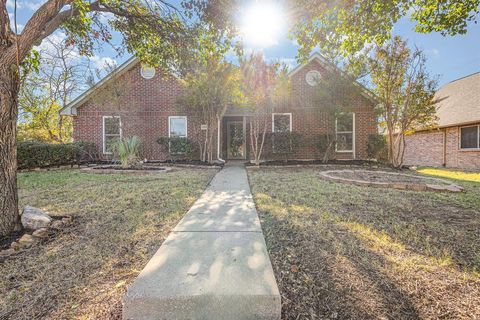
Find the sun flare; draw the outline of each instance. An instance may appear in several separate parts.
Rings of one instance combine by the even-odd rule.
[[[285,19],[282,8],[277,2],[261,1],[255,2],[245,8],[240,27],[241,35],[246,45],[258,48],[265,48],[271,46],[276,45],[284,29]]]

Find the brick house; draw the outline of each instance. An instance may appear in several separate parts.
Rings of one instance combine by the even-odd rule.
[[[142,142],[141,157],[150,160],[166,160],[171,156],[155,141],[160,137],[186,137],[194,141],[204,136],[198,114],[181,109],[176,101],[182,90],[182,84],[175,76],[162,74],[159,69],[142,67],[138,60],[132,58],[88,91],[81,95],[59,112],[63,115],[73,116],[73,137],[75,141],[87,141],[94,142],[105,159],[109,158],[111,153],[108,142],[122,136],[138,136]],[[322,106],[315,103],[316,89],[318,77],[327,77],[333,72],[342,73],[339,69],[329,63],[318,53],[312,55],[306,64],[300,65],[290,72],[291,93],[285,102],[273,107],[268,126],[268,132],[294,131],[309,143],[302,143],[288,158],[302,160],[309,160],[321,158],[315,141],[323,134],[327,133],[327,118]],[[368,136],[377,133],[377,125],[374,110],[374,102],[366,90],[361,89],[350,112],[335,120],[335,133],[337,140],[335,153],[337,159],[367,159],[366,147]],[[245,109],[229,106],[224,116],[217,126],[214,142],[217,158],[222,160],[251,158],[249,143],[249,112]],[[263,159],[279,159],[281,155],[266,152]]]
[[[438,123],[434,129],[416,131],[415,133],[406,137],[405,164],[410,165],[441,166],[459,168],[480,169],[480,72],[477,73],[455,80],[445,85],[438,90],[435,97],[438,101],[437,111]]]

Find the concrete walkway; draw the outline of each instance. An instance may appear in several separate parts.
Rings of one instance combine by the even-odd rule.
[[[228,164],[218,172],[207,189],[182,219],[128,290],[123,302],[123,319],[240,319],[280,319],[281,306],[279,293],[266,247],[262,231],[249,186],[246,171],[242,164]]]

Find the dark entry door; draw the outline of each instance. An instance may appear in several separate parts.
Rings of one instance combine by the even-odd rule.
[[[231,121],[227,123],[227,159],[245,159],[245,145],[244,128],[243,121]]]

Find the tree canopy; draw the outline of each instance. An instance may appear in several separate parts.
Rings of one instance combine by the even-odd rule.
[[[404,17],[409,17],[415,24],[415,31],[422,33],[439,32],[445,35],[454,35],[466,33],[470,23],[477,23],[480,0],[381,0],[291,0],[289,5],[293,19],[292,35],[300,44],[299,55],[302,59],[306,58],[313,48],[317,46],[326,51],[338,50],[345,56],[361,51],[370,45],[375,44],[381,45],[391,37],[394,24]]]
[[[95,44],[110,41],[114,30],[122,35],[123,47],[130,53],[136,56],[143,62],[153,66],[159,66],[166,70],[176,70],[180,62],[193,55],[195,47],[198,43],[198,32],[206,33],[211,32],[216,34],[220,29],[224,30],[223,36],[227,37],[232,29],[228,27],[232,20],[225,16],[234,12],[230,8],[237,2],[226,2],[222,0],[183,0],[179,1],[159,0],[45,0],[27,21],[23,29],[19,34],[16,24],[12,25],[5,0],[0,1],[0,194],[4,200],[0,204],[0,236],[10,234],[19,224],[16,172],[17,167],[16,148],[18,105],[18,96],[23,75],[32,70],[38,68],[38,54],[31,49],[59,29],[63,29],[67,36],[67,43],[76,46],[81,54],[91,55]],[[13,11],[13,21],[15,22],[16,10]],[[225,40],[220,36],[219,41]]]
[[[380,124],[386,131],[388,138],[388,151],[389,161],[396,167],[401,167],[403,163],[403,155],[405,147],[405,135],[416,129],[424,129],[435,124],[437,117],[434,97],[437,85],[436,79],[428,74],[425,64],[426,60],[424,54],[418,49],[413,51],[409,49],[406,42],[398,37],[396,37],[384,45],[375,48],[374,55],[369,62],[369,67],[371,74],[373,89],[378,99],[377,109],[380,119]]]

